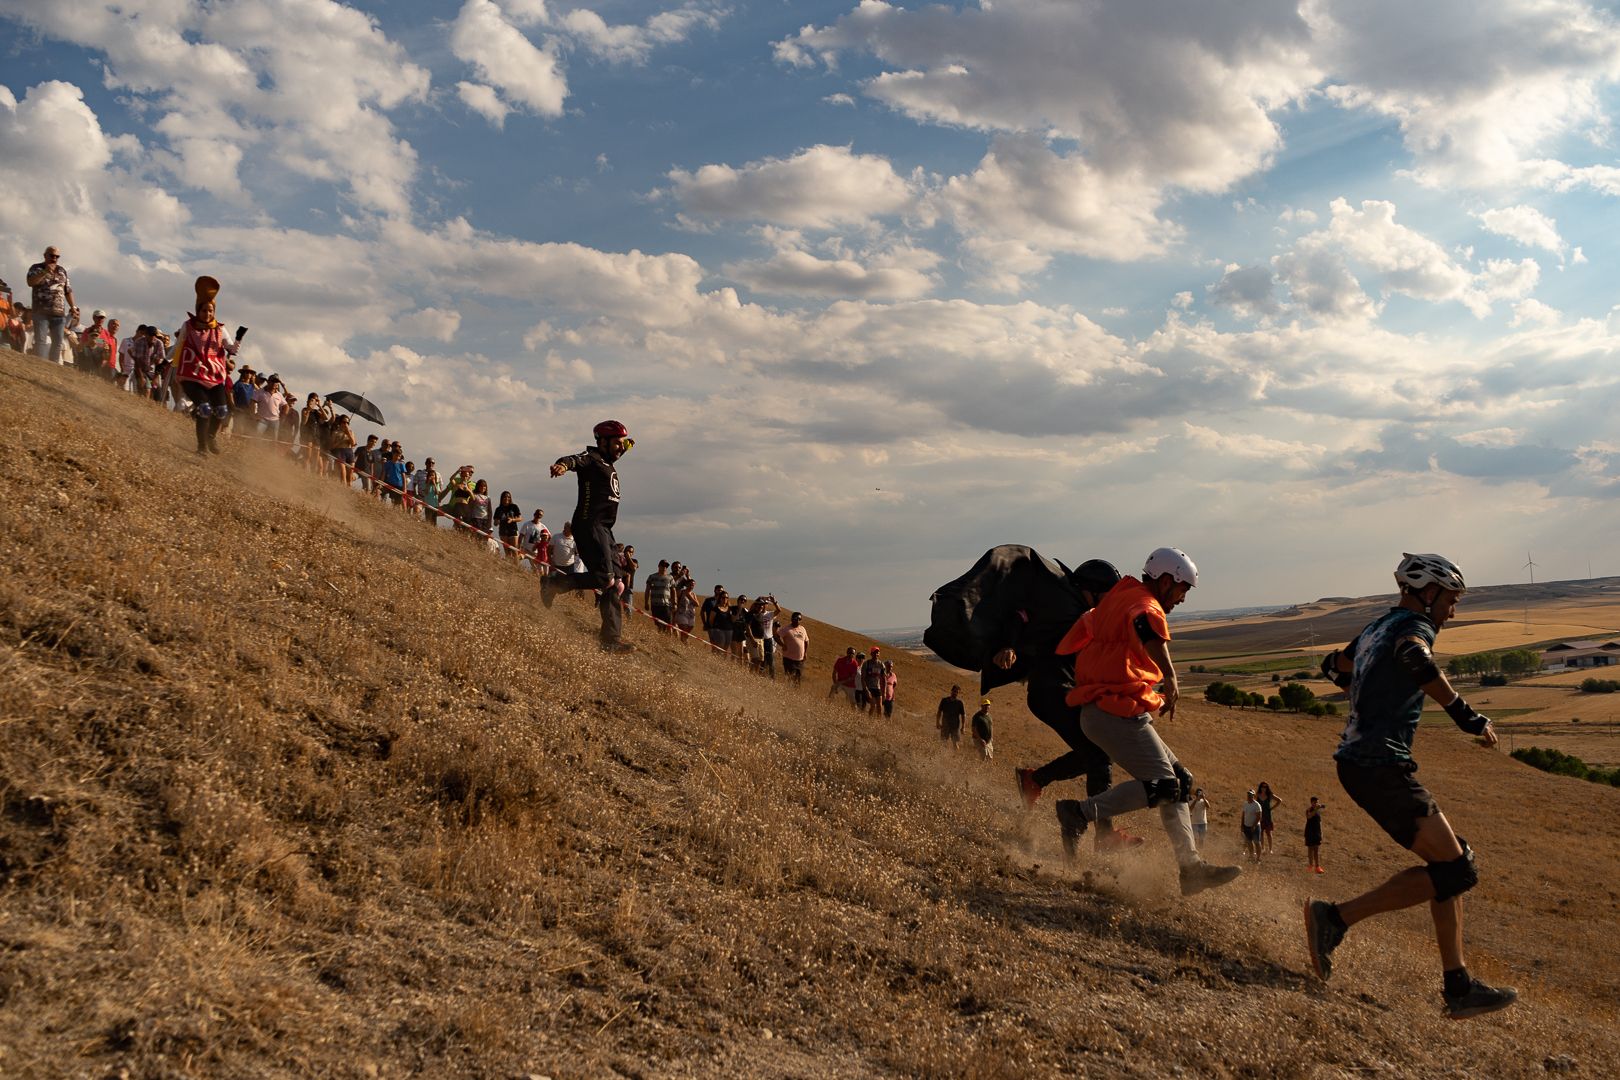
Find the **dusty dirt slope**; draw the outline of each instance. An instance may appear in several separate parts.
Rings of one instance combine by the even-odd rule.
[[[246,447],[198,461],[182,421],[83,377],[6,353],[0,356],[0,455],[9,481],[0,526],[0,1075],[21,1077],[506,1076],[1013,1077],[1050,1076],[1529,1076],[1571,1063],[1583,1076],[1615,1073],[1620,792],[1537,773],[1445,731],[1423,733],[1424,773],[1479,854],[1485,881],[1468,902],[1474,968],[1522,988],[1524,1006],[1496,1020],[1453,1025],[1439,1018],[1434,955],[1420,910],[1356,931],[1328,988],[1305,977],[1296,910],[1309,889],[1358,890],[1405,863],[1332,786],[1333,723],[1193,707],[1163,729],[1216,799],[1215,847],[1228,848],[1241,789],[1265,777],[1285,800],[1277,857],[1227,890],[1184,901],[1175,895],[1162,836],[1109,872],[1089,852],[1078,869],[1061,865],[1048,795],[1033,815],[1017,809],[1009,766],[1056,749],[1006,690],[997,693],[999,759],[990,767],[936,746],[930,716],[952,673],[901,654],[902,708],[890,723],[869,722],[823,699],[827,663],[850,635],[816,623],[811,683],[772,686],[636,626],[640,655],[610,660],[592,648],[585,604],[538,607],[532,582],[474,550]],[[1297,810],[1310,793],[1328,799],[1327,878],[1302,875]],[[633,470],[623,531],[635,531]]]

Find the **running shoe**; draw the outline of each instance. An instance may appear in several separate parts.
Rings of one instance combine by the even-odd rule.
[[[1060,827],[1061,838],[1065,855],[1072,860],[1078,858],[1078,843],[1088,826],[1088,822],[1084,815],[1080,802],[1073,800],[1059,800],[1055,807],[1056,814]]]
[[[1113,853],[1140,846],[1145,842],[1143,838],[1135,835],[1122,828],[1116,828],[1108,830],[1098,830],[1094,844],[1096,850],[1100,853]]]
[[[1191,896],[1207,889],[1220,886],[1231,882],[1243,873],[1239,866],[1223,866],[1200,862],[1180,867],[1180,888],[1183,896]]]
[[[1020,796],[1026,809],[1033,809],[1042,791],[1042,787],[1034,779],[1035,768],[1015,767],[1015,777]]]
[[[1332,973],[1331,953],[1344,938],[1346,930],[1338,919],[1334,918],[1335,910],[1332,904],[1318,900],[1308,900],[1303,909],[1308,950],[1314,971],[1320,979],[1326,981]]]
[[[1461,995],[1442,994],[1446,1013],[1451,1020],[1460,1020],[1495,1012],[1512,1005],[1517,999],[1516,989],[1506,987],[1492,987],[1476,979],[1471,979],[1469,989]]]
[[[555,599],[555,593],[550,576],[542,576],[540,583],[540,594],[543,605],[548,609],[553,606]]]
[[[1313,872],[1319,874],[1325,873],[1325,869],[1321,866],[1313,867]]]

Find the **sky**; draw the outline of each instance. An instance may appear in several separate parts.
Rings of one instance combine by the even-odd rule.
[[[0,275],[16,287],[47,244],[59,245],[82,306],[173,328],[186,316],[195,275],[219,277],[221,320],[250,325],[244,362],[279,373],[295,392],[357,390],[375,398],[412,458],[467,464],[555,524],[569,516],[575,485],[545,471],[610,416],[631,428],[618,533],[647,561],[684,559],[704,590],[775,591],[787,605],[850,627],[926,623],[929,594],[995,543],[1023,542],[1070,564],[1103,556],[1130,573],[1155,546],[1181,546],[1201,567],[1190,610],[1386,592],[1402,551],[1442,551],[1479,584],[1565,577],[1620,573],[1619,168],[1613,119],[1620,101],[1620,23],[1610,8],[1574,0],[969,0],[957,3],[478,0],[351,5],[325,0],[0,0]]]

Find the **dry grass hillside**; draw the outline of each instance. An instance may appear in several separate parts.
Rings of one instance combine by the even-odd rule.
[[[997,693],[999,757],[992,767],[938,749],[930,715],[952,672],[901,654],[902,706],[892,722],[869,721],[822,697],[830,657],[851,635],[817,623],[807,686],[771,685],[635,625],[638,655],[610,659],[594,649],[584,603],[538,607],[532,578],[245,446],[199,461],[184,422],[81,376],[0,353],[0,454],[9,481],[0,526],[0,1075],[8,1077],[636,1077],[1449,1076],[1614,1075],[1620,1052],[1617,1030],[1620,792],[1535,772],[1439,728],[1422,735],[1423,772],[1479,855],[1484,881],[1468,900],[1473,968],[1522,989],[1524,1005],[1496,1019],[1455,1025],[1439,1018],[1435,955],[1421,910],[1356,930],[1327,988],[1306,977],[1297,910],[1309,890],[1356,891],[1406,862],[1337,792],[1329,765],[1334,723],[1191,706],[1163,730],[1216,799],[1215,846],[1228,848],[1242,788],[1268,778],[1285,801],[1276,857],[1229,888],[1183,901],[1175,892],[1162,835],[1115,864],[1062,865],[1048,795],[1034,815],[1018,809],[1009,767],[1056,749],[1017,704],[1016,687]],[[1297,810],[1311,793],[1327,798],[1327,877],[1303,875]],[[623,531],[636,529],[632,468]]]

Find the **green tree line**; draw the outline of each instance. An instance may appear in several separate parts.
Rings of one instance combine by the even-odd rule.
[[[1542,658],[1540,653],[1532,649],[1515,649],[1502,652],[1483,652],[1453,657],[1447,662],[1446,671],[1451,676],[1500,674],[1512,676],[1532,674],[1540,670]]]
[[[1580,758],[1554,749],[1535,747],[1523,747],[1511,752],[1512,757],[1541,770],[1560,775],[1569,776],[1620,788],[1620,768],[1610,769],[1589,766]]]
[[[1313,716],[1335,716],[1339,714],[1336,705],[1316,700],[1314,691],[1296,682],[1283,683],[1276,694],[1267,696],[1257,692],[1246,691],[1231,683],[1216,681],[1205,687],[1204,696],[1207,701],[1231,708],[1265,708],[1272,711],[1287,711],[1305,712]]]

